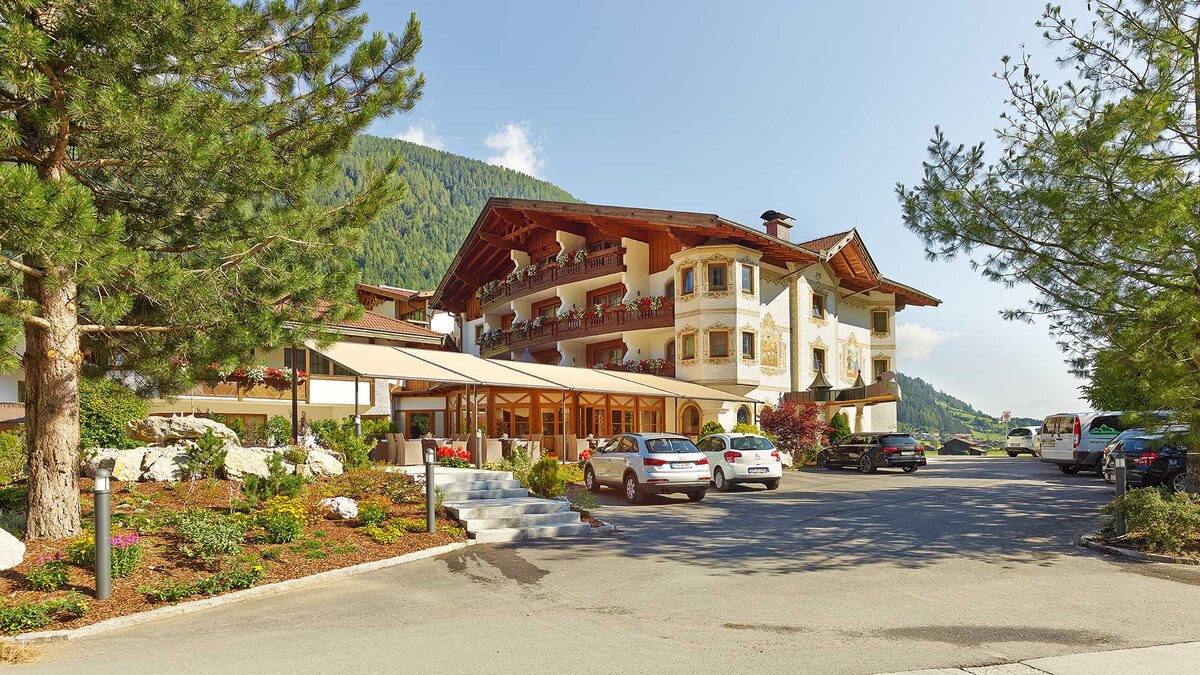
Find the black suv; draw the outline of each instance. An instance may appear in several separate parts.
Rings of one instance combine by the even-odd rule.
[[[1123,451],[1126,457],[1127,479],[1131,487],[1144,487],[1165,486],[1173,492],[1181,492],[1185,489],[1186,473],[1186,457],[1188,449],[1180,436],[1149,434],[1125,439],[1117,448]]]
[[[859,433],[851,435],[841,443],[822,449],[818,454],[816,460],[817,466],[831,469],[841,467],[855,467],[863,473],[874,473],[881,467],[900,467],[907,473],[916,472],[919,467],[927,464],[923,448],[910,434],[892,433]]]

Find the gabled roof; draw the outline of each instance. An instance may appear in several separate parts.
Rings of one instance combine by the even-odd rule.
[[[366,309],[361,318],[344,320],[330,325],[351,328],[359,328],[368,330],[393,332],[409,336],[432,338],[441,338],[442,334],[438,333],[416,323],[383,315]]]

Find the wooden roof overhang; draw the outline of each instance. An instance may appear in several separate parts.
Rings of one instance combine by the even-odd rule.
[[[838,278],[842,287],[857,293],[876,291],[893,294],[896,299],[897,310],[909,305],[918,306],[937,306],[942,301],[916,289],[886,278],[882,275],[856,230],[851,230],[822,253],[830,267]]]
[[[589,225],[612,237],[627,237],[649,243],[653,235],[665,233],[687,247],[699,246],[714,238],[742,245],[761,252],[765,263],[786,268],[788,263],[812,263],[821,260],[816,252],[712,214],[533,200],[491,198],[483,209],[434,294],[433,305],[452,311],[463,311],[476,289],[490,281],[502,278],[515,268],[509,251],[524,249],[527,238],[537,230],[564,231],[583,236]]]

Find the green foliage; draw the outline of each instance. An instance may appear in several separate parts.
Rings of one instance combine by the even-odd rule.
[[[508,457],[497,461],[485,463],[484,469],[494,471],[505,471],[512,472],[514,479],[519,481],[523,487],[529,488],[529,473],[533,465],[528,446],[521,444],[516,444]]]
[[[393,520],[388,522],[376,525],[369,525],[362,528],[362,532],[377,543],[382,544],[393,544],[397,542],[408,534],[408,530],[403,526]]]
[[[16,431],[0,432],[0,485],[5,485],[21,477],[24,473],[27,462],[27,455],[23,437]]]
[[[413,518],[395,518],[390,521],[394,525],[401,528],[410,533],[418,533],[427,531],[427,524],[425,520]]]
[[[176,603],[181,600],[198,595],[215,595],[235,590],[242,590],[255,586],[266,577],[265,569],[260,565],[249,567],[241,567],[202,578],[192,583],[167,581],[160,584],[140,586],[137,591],[144,594],[151,602],[166,603]]]
[[[600,503],[594,494],[588,491],[580,491],[570,500],[574,509],[586,514],[600,508]]]
[[[19,539],[23,539],[25,535],[26,531],[27,518],[24,512],[4,511],[0,511],[0,528],[8,532]]]
[[[181,474],[185,480],[193,480],[216,477],[223,467],[227,453],[227,441],[215,435],[211,428],[207,428],[202,437],[196,440],[195,445],[189,452],[181,464]]]
[[[30,589],[37,591],[56,591],[66,585],[69,580],[69,571],[65,560],[56,558],[41,562],[24,575],[26,582]]]
[[[265,424],[265,434],[272,438],[274,445],[281,445],[289,443],[292,438],[292,423],[289,418],[279,415],[274,415],[269,418]]]
[[[146,403],[132,391],[119,382],[107,377],[85,377],[80,380],[79,402],[80,448],[133,448],[142,444],[126,436],[125,430],[128,422],[145,418],[148,413]]]
[[[568,463],[566,464],[560,464],[560,469],[563,480],[565,484],[582,484],[584,479],[583,468],[577,463]]]
[[[393,422],[389,419],[384,418],[382,419],[362,419],[362,432],[364,440],[368,445],[373,446],[380,440],[384,438],[387,433],[393,433],[395,430]]]
[[[176,531],[183,541],[178,546],[179,551],[188,558],[196,559],[209,566],[215,565],[226,557],[236,555],[241,552],[247,528],[246,519],[240,514],[226,514],[194,509],[180,515],[175,525]]]
[[[302,534],[307,520],[307,511],[302,503],[296,498],[284,496],[275,496],[263,503],[263,508],[255,514],[256,524],[264,530],[266,542],[274,544],[279,544],[292,542]]]
[[[111,558],[111,569],[113,578],[125,578],[131,576],[139,567],[142,559],[143,551],[141,545],[135,543],[123,546],[113,546]]]
[[[713,419],[704,424],[701,430],[700,435],[701,438],[714,434],[720,434],[725,432],[723,425]]]
[[[0,488],[0,511],[20,512],[24,512],[27,506],[28,490],[26,486],[22,485],[20,486],[9,486]]]
[[[561,468],[557,460],[548,457],[540,460],[534,464],[529,473],[529,490],[538,496],[545,498],[553,498],[565,494],[565,483]]]
[[[1186,548],[1195,547],[1200,536],[1200,498],[1188,493],[1170,493],[1164,489],[1145,488],[1131,490],[1105,507],[1106,512],[1113,513],[1118,509],[1124,510],[1130,535],[1140,538],[1149,550],[1178,552]]]
[[[969,433],[996,433],[1000,428],[995,419],[954,396],[944,393],[920,378],[907,376],[897,372],[897,379],[904,397],[897,405],[897,420],[901,428],[910,431],[939,432],[946,434]],[[1008,426],[1031,426],[1040,425],[1041,421],[1033,418],[1013,417]]]
[[[73,564],[80,567],[89,568],[94,566],[95,558],[95,547],[92,533],[88,532],[75,538],[68,544],[67,551],[67,559]]]
[[[826,435],[829,444],[837,444],[849,437],[852,431],[845,413],[840,411],[829,420],[829,430]],[[909,398],[905,389],[905,399]]]
[[[363,172],[372,164],[379,165],[398,153],[406,160],[398,172],[409,188],[410,198],[381,212],[363,240],[361,260],[364,280],[410,288],[432,288],[437,286],[487,199],[491,196],[575,202],[575,198],[557,187],[519,172],[423,146],[392,139],[360,135],[341,159],[342,170],[331,189],[334,197],[357,193]]]
[[[784,400],[777,406],[766,406],[760,411],[759,421],[762,428],[773,440],[778,449],[791,453],[796,466],[801,466],[812,461],[815,457],[817,448],[828,428],[819,419],[816,406],[810,403],[800,403],[793,400]]]
[[[358,515],[359,519],[363,524],[368,526],[381,524],[388,518],[387,506],[382,500],[375,498],[363,500],[358,502]]]
[[[341,420],[318,420],[310,423],[310,429],[316,437],[319,444],[341,455],[344,467],[348,469],[364,468],[370,466],[369,454],[375,444],[374,440],[369,441],[365,435],[361,437],[355,435],[355,429],[352,416]]]
[[[77,592],[70,592],[64,597],[50,599],[39,603],[23,602],[15,604],[0,604],[0,632],[9,635],[38,629],[46,626],[55,620],[68,621],[82,617],[88,609],[88,604],[83,595]]]
[[[763,433],[757,425],[745,423],[739,423],[732,429],[731,433],[743,433],[748,434],[763,435]]]
[[[242,493],[251,508],[276,496],[298,497],[305,483],[305,478],[299,473],[289,474],[283,465],[284,458],[278,453],[273,453],[267,458],[268,472],[268,477],[264,478],[254,475],[245,475],[241,488]]]

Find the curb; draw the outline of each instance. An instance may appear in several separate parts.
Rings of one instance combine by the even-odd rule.
[[[472,545],[474,541],[458,542],[406,554],[399,556],[326,571],[311,575],[251,588],[205,599],[170,605],[129,615],[111,618],[75,629],[31,632],[0,639],[4,641],[24,644],[58,642],[77,639],[108,631],[129,627],[161,619],[184,615],[246,600],[271,596],[351,576],[434,557]]]
[[[1193,558],[1163,554],[1152,553],[1117,547],[1105,544],[1098,540],[1100,531],[1085,534],[1080,537],[1080,545],[1097,551],[1141,561],[1196,566],[1200,566],[1200,560]]]

